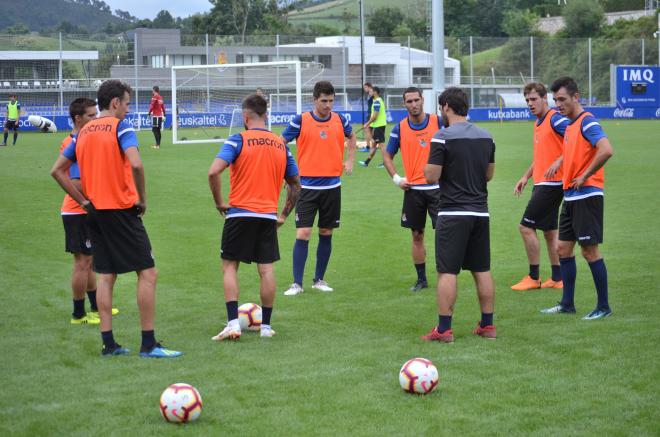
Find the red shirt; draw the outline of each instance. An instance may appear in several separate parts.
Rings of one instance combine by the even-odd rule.
[[[150,104],[149,111],[152,116],[165,116],[165,107],[163,99],[160,94],[156,93],[152,97]]]

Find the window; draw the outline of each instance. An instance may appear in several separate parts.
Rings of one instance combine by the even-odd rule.
[[[151,67],[154,68],[164,68],[165,63],[164,60],[164,56],[162,55],[158,55],[156,56],[151,56]]]
[[[427,84],[432,83],[431,68],[423,67],[414,67],[413,70],[413,84]]]
[[[318,58],[318,62],[322,64],[325,68],[329,69],[332,68],[332,56],[330,55],[319,55]]]

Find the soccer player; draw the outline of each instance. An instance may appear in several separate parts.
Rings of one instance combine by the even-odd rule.
[[[303,292],[303,276],[308,253],[308,247],[315,218],[318,211],[319,244],[317,250],[316,268],[312,288],[325,292],[333,291],[324,278],[331,254],[333,229],[340,226],[341,193],[341,177],[342,171],[348,175],[352,173],[356,144],[355,135],[349,122],[341,115],[332,111],[335,94],[334,86],[325,80],[315,83],[313,94],[314,110],[295,116],[281,135],[287,143],[297,138],[297,155],[302,187],[301,194],[296,206],[296,239],[293,250],[293,284],[283,293],[287,296],[293,296]],[[345,139],[348,139],[348,157],[343,163]]]
[[[440,206],[440,189],[437,183],[427,183],[424,173],[424,168],[428,160],[432,136],[440,129],[442,125],[437,115],[426,114],[423,109],[424,102],[421,90],[415,87],[409,87],[404,91],[403,96],[404,105],[408,112],[408,116],[400,122],[392,129],[387,147],[382,153],[384,165],[395,185],[404,190],[404,194],[401,218],[401,226],[412,230],[412,258],[417,274],[417,281],[409,290],[415,292],[429,287],[426,275],[426,250],[424,244],[424,236],[427,212],[434,229]],[[392,160],[400,148],[405,176],[399,176]]]
[[[100,114],[98,118],[87,123],[54,164],[51,174],[67,193],[77,201],[87,212],[91,239],[94,269],[98,274],[97,302],[99,310],[101,334],[103,342],[102,356],[126,355],[130,351],[116,343],[112,331],[112,294],[117,275],[133,271],[137,272],[137,295],[142,331],[141,357],[166,358],[180,356],[181,352],[164,349],[155,339],[154,329],[156,280],[157,276],[149,239],[141,218],[147,209],[144,170],[138,149],[138,142],[134,130],[124,118],[129,109],[131,87],[117,80],[107,80],[98,88],[97,97]],[[68,178],[68,170],[74,162],[78,162],[84,196]]]
[[[373,103],[371,109],[371,113],[370,117],[363,127],[366,129],[373,127],[369,156],[365,161],[359,161],[359,164],[364,167],[368,166],[376,152],[385,141],[385,131],[387,124],[386,107],[381,95],[381,91],[379,87],[373,87],[372,90]],[[379,167],[383,167],[382,163]]]
[[[301,190],[296,162],[282,139],[266,129],[267,101],[256,93],[243,100],[242,109],[245,131],[231,136],[224,143],[212,164],[208,174],[210,188],[218,211],[226,218],[223,230],[221,248],[223,283],[228,322],[226,327],[212,339],[218,341],[241,338],[241,330],[238,319],[238,307],[239,289],[237,274],[240,262],[249,263],[256,262],[261,281],[260,292],[262,311],[261,337],[272,337],[275,333],[270,324],[276,290],[274,262],[280,259],[277,232],[277,228],[282,225],[294,207]],[[220,174],[230,165],[230,186],[229,203],[225,202],[222,195]],[[279,197],[283,179],[287,185],[287,196],[281,215],[277,215]]]
[[[6,120],[3,133],[4,134],[4,138],[2,146],[6,146],[9,134],[9,130],[13,130],[13,145],[16,145],[18,134],[21,105],[17,100],[17,94],[10,94],[10,102],[8,102],[6,109]]]
[[[471,271],[474,279],[481,309],[481,319],[473,334],[492,339],[496,339],[496,329],[493,323],[494,301],[494,284],[490,269],[490,244],[487,182],[493,178],[495,145],[489,132],[467,122],[468,106],[467,95],[459,88],[449,87],[440,95],[439,100],[444,125],[446,129],[438,131],[433,137],[429,159],[424,171],[427,183],[441,183],[441,210],[437,217],[435,247],[438,276],[437,293],[439,324],[428,334],[422,337],[423,340],[451,343],[455,340],[451,326],[457,291],[457,276],[462,268]]]
[[[152,131],[154,135],[156,144],[151,147],[156,149],[160,149],[161,137],[161,131],[164,126],[166,115],[164,102],[162,97],[159,93],[159,87],[155,85],[152,89],[152,98],[150,104],[148,115],[152,117]]]
[[[557,242],[558,214],[563,196],[561,167],[563,148],[563,135],[570,120],[548,106],[546,87],[540,83],[528,83],[523,90],[530,112],[538,118],[534,126],[533,157],[532,163],[514,187],[514,195],[520,196],[530,178],[533,178],[534,185],[531,197],[519,225],[519,229],[524,243],[529,263],[529,274],[511,287],[513,290],[520,291],[542,288],[563,288],[556,246]],[[543,230],[552,271],[551,278],[541,282],[539,269],[540,261],[540,245],[536,230]]]
[[[598,121],[589,113],[585,111],[580,103],[580,94],[576,83],[571,77],[563,77],[553,82],[551,87],[557,107],[562,114],[571,120],[564,134],[563,177],[564,201],[560,217],[558,243],[558,252],[563,282],[563,298],[556,306],[542,310],[545,314],[564,313],[575,313],[574,296],[577,269],[573,250],[577,241],[581,247],[581,251],[591,270],[597,293],[597,303],[595,309],[582,318],[586,320],[595,320],[610,316],[612,312],[608,300],[607,270],[602,256],[599,251],[599,244],[603,243],[604,181],[604,165],[613,154],[613,148]]]
[[[373,101],[373,85],[369,82],[365,82],[363,86],[363,91],[367,94],[368,98],[367,103],[367,120],[370,120]],[[366,142],[366,146],[359,151],[368,153],[370,150],[370,146],[372,139],[373,131],[373,127],[368,127],[364,129],[364,137]]]

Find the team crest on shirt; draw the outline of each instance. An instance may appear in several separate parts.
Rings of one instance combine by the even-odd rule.
[[[322,131],[321,129],[320,134],[321,139],[327,139],[328,135],[323,129]]]
[[[406,222],[407,220],[406,214],[404,213],[403,212],[401,219],[401,221]]]
[[[299,220],[299,216],[297,212],[295,215],[295,221],[298,222]]]
[[[85,244],[85,245],[87,249],[91,249],[92,246],[91,241],[90,239],[86,239]]]
[[[423,138],[419,140],[419,143],[421,147],[425,147],[427,146],[427,142]]]

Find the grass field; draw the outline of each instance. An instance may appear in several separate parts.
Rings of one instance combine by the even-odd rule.
[[[150,131],[139,132],[146,169],[149,207],[144,219],[152,242],[159,272],[156,335],[165,345],[186,352],[181,359],[157,361],[138,358],[139,333],[134,274],[121,275],[115,290],[115,306],[121,309],[113,327],[117,341],[133,350],[131,356],[101,359],[98,328],[70,325],[70,257],[63,252],[63,232],[59,211],[62,192],[48,174],[63,134],[21,134],[18,147],[0,148],[0,289],[3,302],[0,341],[3,394],[0,398],[0,436],[155,435],[607,435],[659,435],[658,406],[660,387],[658,252],[660,248],[658,188],[660,156],[658,121],[603,121],[616,153],[607,166],[604,257],[607,263],[613,317],[589,323],[579,319],[594,307],[595,293],[587,262],[578,258],[577,315],[545,316],[537,311],[558,301],[560,291],[512,292],[508,287],[526,272],[526,259],[517,226],[529,195],[514,199],[511,190],[531,159],[531,123],[485,124],[497,142],[495,179],[490,183],[492,266],[497,292],[495,321],[499,339],[490,342],[469,334],[480,315],[470,275],[461,274],[454,322],[455,344],[427,344],[418,339],[437,322],[434,290],[413,295],[406,290],[416,279],[409,252],[410,234],[398,226],[402,195],[381,169],[356,167],[353,176],[343,178],[342,226],[335,234],[327,280],[337,291],[323,295],[310,289],[317,238],[313,237],[305,277],[307,292],[294,298],[280,294],[291,282],[292,219],[280,231],[281,262],[276,265],[278,290],[272,322],[279,335],[266,341],[248,333],[237,343],[219,344],[209,341],[225,323],[218,255],[222,221],[215,209],[207,184],[207,171],[219,145],[171,146],[167,130],[162,150],[154,151]],[[200,421],[181,427],[164,423],[157,408],[161,390],[174,382],[189,382],[200,390],[205,406]],[[430,358],[440,370],[440,385],[426,397],[407,395],[398,386],[398,369],[408,358]],[[242,302],[259,301],[255,266],[241,267]],[[429,227],[427,242],[429,276],[433,278],[433,238]],[[546,257],[542,255],[542,277],[550,274]]]

